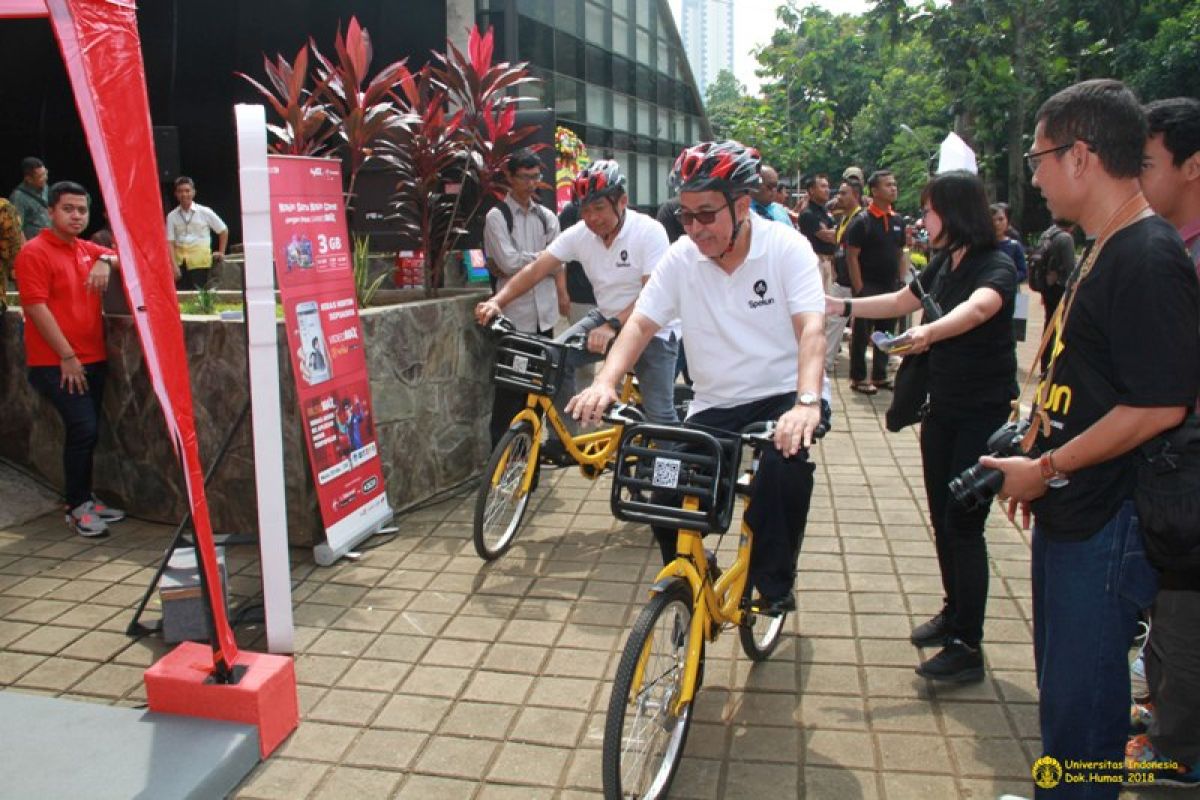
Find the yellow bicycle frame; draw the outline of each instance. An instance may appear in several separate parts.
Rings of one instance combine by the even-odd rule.
[[[746,523],[742,522],[736,559],[714,583],[708,577],[708,561],[701,533],[681,528],[678,533],[676,558],[657,574],[652,593],[679,578],[686,580],[690,587],[693,600],[693,612],[687,657],[681,691],[672,710],[678,716],[695,695],[704,640],[714,641],[722,625],[741,623],[744,611],[739,607],[747,581],[753,532]],[[645,663],[650,647],[645,647],[633,681],[634,691],[640,691]],[[687,497],[683,506],[685,510],[699,510],[699,501],[693,497]]]
[[[540,450],[543,419],[547,420],[571,457],[582,467],[592,467],[599,472],[608,462],[617,448],[623,426],[615,426],[573,436],[566,427],[551,398],[531,393],[527,397],[527,406],[515,415],[510,426],[526,420],[532,427],[533,442],[530,457],[531,462],[536,462]],[[639,397],[632,375],[626,374],[619,397],[621,403],[629,403]],[[528,469],[522,479],[520,490],[521,495],[529,492],[535,470]],[[504,472],[505,461],[501,460],[491,479],[493,486]]]

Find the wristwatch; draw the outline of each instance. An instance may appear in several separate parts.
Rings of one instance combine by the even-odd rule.
[[[815,406],[819,401],[819,396],[811,392],[802,392],[797,398],[797,405],[808,407]]]
[[[621,330],[622,324],[619,318],[614,316],[609,318],[604,321],[609,326],[615,331],[618,332]]]
[[[1052,457],[1054,450],[1049,450],[1038,459],[1038,462],[1042,477],[1048,487],[1052,489],[1064,488],[1069,482],[1069,476],[1057,469],[1053,462]]]

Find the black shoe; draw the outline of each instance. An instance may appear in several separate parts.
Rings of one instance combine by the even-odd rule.
[[[793,593],[789,592],[783,596],[776,598],[766,598],[761,595],[752,601],[750,610],[754,613],[766,616],[778,616],[795,611],[797,607]]]
[[[914,628],[910,636],[910,642],[916,647],[927,647],[944,645],[949,634],[949,621],[947,612],[944,607],[939,613],[926,622]]]
[[[552,466],[567,466],[574,463],[573,459],[567,451],[561,441],[556,437],[552,437],[541,446],[539,453],[539,460],[544,464]]]
[[[934,656],[920,664],[915,671],[919,676],[932,680],[953,683],[971,683],[981,681],[984,677],[983,655],[980,647],[971,648],[959,639],[952,638],[947,641],[946,646]]]

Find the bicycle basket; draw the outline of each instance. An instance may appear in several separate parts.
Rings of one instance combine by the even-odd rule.
[[[509,334],[501,338],[497,346],[497,352],[492,377],[495,384],[521,393],[531,393],[553,398],[560,385],[566,353],[562,347],[549,340],[517,334]]]
[[[611,510],[619,520],[696,530],[702,533],[722,532],[728,529],[732,517],[734,496],[733,485],[738,472],[741,453],[740,438],[720,439],[707,432],[683,427],[640,424],[628,427],[623,432],[618,451],[611,497]],[[684,497],[698,497],[700,510],[686,510],[680,507]]]

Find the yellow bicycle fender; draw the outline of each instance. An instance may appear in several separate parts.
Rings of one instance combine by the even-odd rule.
[[[531,408],[525,408],[515,415],[509,427],[524,421],[529,422],[532,429],[531,435],[532,439],[531,448],[529,457],[531,462],[536,466],[540,448],[540,436],[541,426],[539,417],[535,414]],[[524,495],[529,492],[536,469],[526,469],[522,478],[520,494]],[[494,486],[502,472],[506,462],[502,461],[496,474],[490,477]]]
[[[703,657],[703,649],[706,633],[705,629],[708,623],[707,614],[699,613],[693,613],[687,658],[685,664],[683,684],[679,696],[676,701],[672,712],[677,716],[682,715],[687,704],[691,702],[695,695],[700,665]]]

